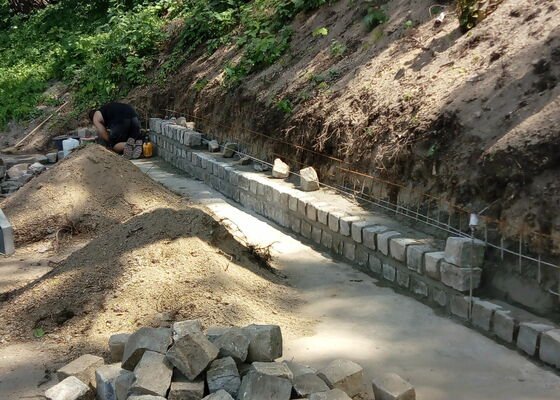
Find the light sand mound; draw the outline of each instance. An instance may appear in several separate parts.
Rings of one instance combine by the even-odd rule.
[[[162,204],[173,204],[179,202],[178,198],[152,181],[128,161],[98,145],[90,145],[73,153],[66,159],[30,182],[12,196],[5,200],[1,207],[14,226],[16,242],[20,244],[39,240],[62,229],[84,232],[100,232],[133,216]]]

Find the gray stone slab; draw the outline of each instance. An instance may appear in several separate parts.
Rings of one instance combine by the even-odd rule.
[[[264,362],[268,362],[276,360],[282,356],[282,335],[280,327],[276,325],[250,325],[242,329],[249,336],[250,342],[248,351],[247,362],[253,362],[257,361]]]
[[[0,253],[7,255],[13,255],[15,252],[14,235],[13,228],[11,224],[6,216],[0,208]]]
[[[301,235],[306,238],[309,239],[311,239],[312,235],[312,225],[306,221],[304,220],[302,220],[301,225]]]
[[[219,349],[219,358],[232,357],[237,362],[244,362],[247,358],[250,341],[249,335],[243,330],[237,327],[233,327],[225,332],[213,342]]]
[[[127,372],[124,372],[116,378],[115,382],[115,386],[116,400],[124,400],[128,399],[130,389],[134,381],[135,377],[134,373],[132,371],[124,370]]]
[[[481,268],[462,268],[448,263],[443,260],[440,265],[441,282],[447,286],[451,287],[456,290],[463,292],[469,291],[470,287],[471,275],[472,277],[472,285],[473,289],[479,288],[482,272]]]
[[[391,240],[397,238],[401,236],[401,233],[400,233],[396,231],[388,231],[386,232],[377,234],[377,250],[379,251],[386,256],[389,256],[390,252],[390,247],[389,245]]]
[[[285,364],[277,363],[257,363],[253,364],[252,368],[243,378],[241,386],[239,390],[238,400],[262,400],[266,399],[275,400],[289,400],[292,393],[291,372]],[[278,366],[268,366],[263,364],[278,364]]]
[[[407,247],[406,262],[408,268],[420,274],[424,274],[425,255],[426,253],[433,252],[434,248],[430,245],[426,244],[418,244],[416,245],[410,245]]]
[[[355,261],[359,266],[366,267],[368,266],[369,254],[369,253],[365,248],[364,246],[358,245],[356,246],[355,257]]]
[[[330,389],[326,383],[314,373],[307,373],[293,378],[293,387],[295,391],[299,397],[303,397],[308,396],[314,393],[321,392],[325,392]]]
[[[340,233],[344,236],[351,236],[352,234],[352,227],[353,223],[360,221],[360,217],[354,216],[342,216],[339,221],[340,229]]]
[[[465,296],[451,296],[450,301],[450,309],[452,314],[464,320],[469,320],[469,298]],[[473,297],[473,301],[477,298]]]
[[[375,226],[370,226],[362,228],[362,236],[363,244],[368,248],[372,250],[377,250],[377,235],[386,232],[390,230],[388,227],[380,225],[373,225]]]
[[[196,379],[200,373],[204,371],[208,366],[219,354],[219,349],[212,343],[202,333],[191,333],[181,338],[171,347],[167,353],[167,357],[174,366],[190,380]]]
[[[494,314],[493,319],[492,330],[495,335],[501,339],[509,343],[512,343],[516,340],[518,328],[518,323],[512,314],[509,310],[496,310]]]
[[[173,374],[172,381],[169,392],[168,397],[169,400],[200,400],[204,397],[205,385],[205,381],[201,379],[193,381],[188,380],[185,376],[175,369]]]
[[[125,347],[131,335],[132,334],[126,333],[120,333],[118,334],[114,334],[110,336],[109,341],[109,348],[111,361],[114,363],[122,361],[123,356]]]
[[[130,388],[130,394],[145,394],[165,397],[170,386],[173,373],[173,367],[164,354],[151,351],[146,351],[134,370],[134,374],[135,378]]]
[[[85,354],[62,367],[57,372],[57,377],[60,382],[71,376],[74,376],[84,383],[93,385],[95,381],[95,370],[100,366],[104,365],[104,361],[101,357],[89,354]]]
[[[327,230],[323,230],[322,233],[321,242],[322,246],[330,250],[332,248],[333,244],[333,235],[329,232]]]
[[[389,243],[391,257],[400,262],[406,263],[407,249],[410,245],[420,243],[415,239],[396,237],[391,239]]]
[[[448,297],[447,293],[443,290],[434,287],[432,290],[432,298],[435,303],[442,307],[447,307]]]
[[[560,329],[555,329],[542,333],[539,352],[539,358],[546,363],[556,367],[556,368],[560,368]]]
[[[334,232],[339,232],[340,228],[340,219],[346,215],[343,212],[335,210],[329,212],[328,221],[328,225],[330,230]]]
[[[434,279],[439,280],[441,279],[440,266],[441,263],[444,258],[444,252],[430,252],[424,254],[424,273],[428,276]]]
[[[166,352],[172,342],[171,330],[167,328],[155,328],[143,327],[131,335],[126,343],[123,355],[122,367],[132,371],[146,350],[162,353]]]
[[[391,282],[394,282],[396,277],[396,268],[390,264],[384,263],[383,266],[383,278]]]
[[[531,356],[537,355],[541,339],[541,335],[546,332],[554,329],[555,327],[551,325],[541,323],[525,322],[521,322],[519,325],[519,331],[517,339],[517,347],[526,353]]]
[[[311,236],[312,234],[312,240],[317,244],[321,244],[321,241],[322,231],[320,228],[313,226]]]
[[[209,341],[213,342],[219,338],[222,335],[231,329],[230,327],[214,326],[210,327],[206,330],[206,335]]]
[[[363,368],[353,361],[341,359],[337,359],[332,362],[326,367],[318,371],[317,375],[332,389],[339,389],[345,392],[348,396],[353,397],[363,392],[364,388],[364,383]]]
[[[398,375],[393,373],[389,373],[373,379],[372,384],[376,400],[416,400],[415,388],[408,382]]]
[[[381,275],[382,273],[383,268],[383,264],[381,260],[376,256],[372,254],[369,254],[368,266],[369,266],[370,271],[377,275]]]
[[[478,267],[482,267],[484,262],[485,246],[484,242],[477,240],[472,240],[471,238],[457,237],[449,237],[447,240],[445,250],[445,260],[449,263],[463,268]]]
[[[471,320],[474,325],[479,328],[485,331],[489,331],[491,330],[493,318],[495,311],[502,309],[499,305],[492,303],[488,301],[478,299],[473,301],[472,312],[472,316]]]
[[[45,396],[47,400],[86,400],[90,398],[89,393],[90,389],[86,384],[74,376],[71,376],[66,378],[62,381],[49,389],[45,392]]]
[[[354,242],[348,241],[344,241],[343,244],[343,257],[350,261],[354,261],[356,258],[356,245]]]
[[[311,374],[316,374],[317,371],[313,368],[293,361],[282,361],[282,363],[286,365],[290,370],[294,378],[302,375]]]
[[[415,278],[412,278],[410,286],[410,290],[416,295],[422,298],[428,298],[429,294],[429,288],[427,284],[423,281]]]
[[[96,380],[96,384],[97,398],[104,400],[116,400],[116,381],[118,377],[124,374],[128,375],[130,371],[124,369],[118,364],[112,364],[99,367],[95,372]]]
[[[325,203],[315,203],[315,207],[317,208],[317,220],[322,224],[328,226],[328,216],[332,208],[329,204]]]
[[[408,289],[410,284],[410,273],[407,271],[401,269],[397,269],[396,275],[396,279],[398,286]]]
[[[230,357],[227,357],[215,360],[211,363],[206,375],[209,392],[212,393],[216,392],[220,390],[224,390],[229,393],[232,397],[236,398],[241,383],[241,379],[234,359]]]

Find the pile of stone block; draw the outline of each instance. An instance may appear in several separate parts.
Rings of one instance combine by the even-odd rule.
[[[21,156],[8,161],[0,160],[0,190],[1,194],[6,195],[13,193],[16,191],[28,182],[34,177],[46,170],[46,165],[51,163],[50,158],[46,156]]]
[[[333,361],[319,370],[291,361],[278,361],[282,356],[282,336],[280,327],[275,325],[251,325],[241,328],[210,327],[205,333],[197,319],[173,323],[172,328],[142,328],[132,334],[116,334],[109,339],[110,364],[105,364],[103,358],[92,355],[84,355],[59,369],[56,374],[60,382],[45,392],[45,397],[50,400],[72,400],[96,398],[100,400],[159,400],[163,399],[182,400],[282,400],[297,399],[320,400],[415,400],[415,388],[396,374],[383,375],[370,382],[365,379],[363,367],[352,361],[340,359]]]

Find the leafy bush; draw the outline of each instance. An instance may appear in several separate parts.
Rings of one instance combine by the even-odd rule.
[[[389,20],[389,18],[383,8],[379,6],[374,6],[369,8],[365,17],[364,18],[364,22],[370,31]]]
[[[456,4],[459,21],[462,32],[467,32],[475,26],[495,10],[504,0],[458,0]]]

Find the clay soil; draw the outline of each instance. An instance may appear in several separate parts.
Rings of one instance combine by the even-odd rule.
[[[119,332],[131,332],[142,326],[168,326],[174,320],[199,318],[206,327],[214,325],[241,325],[253,323],[275,323],[280,325],[286,335],[305,332],[311,325],[297,315],[302,302],[296,293],[270,265],[266,249],[248,248],[233,238],[225,228],[202,208],[188,203],[147,178],[130,163],[98,146],[88,146],[30,183],[4,205],[7,213],[13,217],[19,242],[59,243],[45,251],[45,257],[50,257],[77,242],[87,242],[84,246],[68,255],[65,259],[50,263],[54,270],[18,289],[2,295],[0,306],[0,334],[2,345],[37,340],[61,353],[61,359],[68,359],[87,352],[105,353],[109,335]],[[46,333],[41,339],[33,338],[39,328]],[[74,221],[75,231],[64,228],[69,220]],[[63,229],[56,239],[50,231]]]

